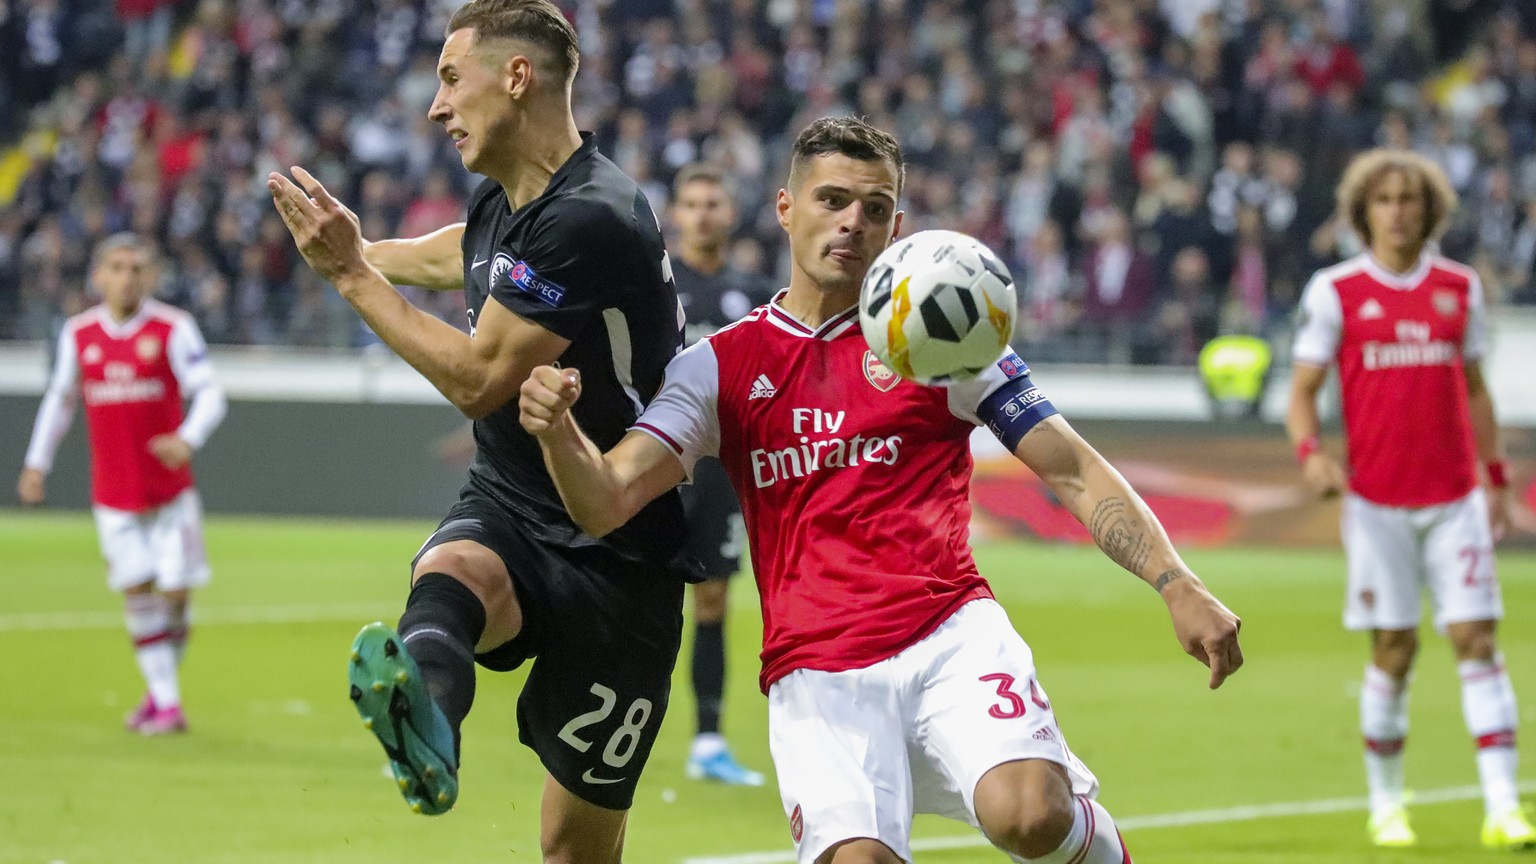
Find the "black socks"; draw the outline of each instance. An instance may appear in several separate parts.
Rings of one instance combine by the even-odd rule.
[[[697,702],[697,734],[719,733],[723,698],[725,667],[725,655],[723,639],[723,622],[696,622],[691,671],[693,685]]]
[[[483,605],[470,589],[452,577],[439,573],[428,573],[419,578],[411,589],[404,612],[399,621],[398,630],[409,654],[421,670],[432,698],[445,715],[454,732],[456,751],[459,737],[459,727],[469,712],[475,693],[474,648],[485,627],[486,617]]]

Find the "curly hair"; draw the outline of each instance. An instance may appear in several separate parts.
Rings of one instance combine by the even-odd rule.
[[[1458,197],[1444,171],[1429,159],[1412,151],[1378,148],[1361,153],[1354,157],[1346,169],[1336,191],[1337,212],[1369,246],[1372,240],[1367,214],[1370,196],[1382,179],[1393,173],[1400,173],[1411,182],[1417,182],[1424,199],[1423,242],[1437,237],[1444,229],[1450,215],[1457,207]]]

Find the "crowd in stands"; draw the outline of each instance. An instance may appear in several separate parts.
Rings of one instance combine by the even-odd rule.
[[[854,112],[895,133],[907,152],[906,231],[939,226],[972,233],[1005,256],[1020,286],[1019,346],[1031,360],[1190,364],[1204,341],[1223,331],[1283,337],[1308,274],[1360,247],[1332,215],[1334,184],[1351,154],[1376,144],[1417,149],[1444,166],[1463,201],[1442,249],[1479,268],[1491,303],[1536,303],[1536,3],[1501,0],[560,0],[581,35],[583,58],[575,95],[577,121],[664,211],[672,175],[696,159],[720,164],[736,184],[742,217],[730,255],[737,265],[786,278],[785,242],[770,208],[795,131],[817,115]],[[0,175],[0,338],[43,339],[86,302],[84,272],[93,242],[127,228],[155,237],[163,251],[161,296],[194,312],[211,342],[345,347],[371,338],[346,306],[302,264],[263,187],[267,172],[303,164],[360,214],[365,237],[414,236],[459,219],[474,178],[463,170],[442,129],[426,119],[445,20],[459,0],[0,0],[0,143],[26,155],[12,183]],[[462,326],[461,296],[412,292],[414,302]]]

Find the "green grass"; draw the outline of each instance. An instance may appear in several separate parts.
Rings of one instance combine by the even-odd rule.
[[[225,862],[538,861],[538,801],[544,775],[534,756],[515,742],[514,703],[521,676],[482,673],[476,706],[466,725],[460,804],[443,819],[412,816],[382,773],[383,757],[344,697],[346,647],[362,622],[396,618],[406,590],[407,562],[431,526],[423,524],[212,519],[207,532],[216,581],[201,596],[183,683],[192,734],[168,739],[138,739],[118,724],[143,691],[86,515],[0,512],[0,772],[0,862]],[[1363,640],[1339,626],[1342,557],[1333,551],[1222,550],[1190,553],[1191,563],[1244,621],[1245,669],[1218,693],[1206,690],[1204,670],[1179,651],[1157,596],[1086,549],[1006,544],[980,550],[981,567],[1029,642],[1071,744],[1103,782],[1102,802],[1121,818],[1241,805],[1351,797],[1363,794],[1354,690],[1365,655]],[[1139,864],[1223,864],[1488,861],[1475,842],[1482,804],[1469,800],[1414,808],[1422,848],[1388,855],[1365,846],[1360,812],[1125,832]],[[684,657],[667,722],[638,794],[625,859],[635,864],[790,847],[776,789],[724,789],[683,779],[692,710]],[[1444,642],[1430,637],[1420,659],[1407,760],[1410,785],[1425,790],[1476,783],[1472,748],[1462,724],[1453,666]],[[738,580],[732,599],[727,729],[743,762],[767,770],[766,703],[755,687],[758,616],[750,581]],[[1509,616],[1502,637],[1517,691],[1536,705],[1536,555],[1504,553],[1499,561]],[[1000,854],[975,847],[918,853],[924,861],[1004,861]],[[920,818],[918,838],[974,836],[963,825]]]

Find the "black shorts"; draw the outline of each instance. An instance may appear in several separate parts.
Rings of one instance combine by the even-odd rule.
[[[716,458],[703,458],[696,465],[692,484],[679,487],[689,531],[689,554],[702,564],[705,579],[728,578],[739,571],[743,554],[746,548],[746,531],[738,498],[721,463]]]
[[[606,809],[628,809],[666,711],[672,672],[681,641],[683,581],[660,564],[653,571],[600,547],[562,548],[529,539],[505,508],[467,488],[419,553],[451,540],[471,539],[499,554],[509,571],[523,617],[523,628],[515,639],[476,657],[478,664],[496,671],[511,671],[532,657],[533,665],[517,702],[519,741],[536,752],[548,772],[575,796]]]

